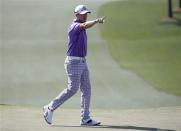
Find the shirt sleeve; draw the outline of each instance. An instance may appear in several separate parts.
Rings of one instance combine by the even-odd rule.
[[[80,23],[77,23],[73,24],[72,30],[75,34],[79,34],[82,30],[81,31]]]

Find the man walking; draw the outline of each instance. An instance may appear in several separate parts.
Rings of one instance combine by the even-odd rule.
[[[65,68],[68,78],[68,87],[65,89],[55,98],[47,105],[43,107],[44,118],[48,124],[52,124],[52,120],[53,112],[54,111],[67,100],[75,94],[80,87],[81,95],[81,119],[80,124],[82,125],[93,126],[98,125],[101,123],[94,120],[90,117],[89,107],[90,107],[91,90],[91,86],[89,76],[89,72],[88,67],[86,62],[87,48],[87,38],[86,29],[90,28],[97,24],[98,23],[103,23],[105,18],[105,17],[98,18],[94,20],[90,21],[87,21],[87,17],[88,13],[91,13],[87,8],[85,5],[78,5],[75,9],[74,11],[76,18],[72,23],[69,28],[68,31],[68,45],[67,56],[65,62]]]

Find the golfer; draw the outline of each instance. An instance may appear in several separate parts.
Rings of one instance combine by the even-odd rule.
[[[87,21],[87,17],[88,13],[91,13],[87,8],[85,5],[79,5],[74,9],[75,17],[76,17],[68,29],[68,45],[67,56],[65,60],[65,67],[66,73],[68,77],[68,87],[61,92],[60,93],[57,97],[52,100],[49,104],[44,106],[43,109],[44,117],[46,121],[48,124],[52,124],[52,120],[53,112],[67,100],[75,94],[78,90],[80,87],[81,95],[81,119],[80,124],[86,126],[95,126],[100,124],[100,122],[93,120],[90,116],[90,112],[89,110],[90,106],[91,90],[91,86],[89,76],[89,72],[86,60],[87,50],[87,38],[86,29],[90,28],[97,24],[98,23],[103,23],[105,18],[105,17],[98,18],[94,20],[90,21]]]

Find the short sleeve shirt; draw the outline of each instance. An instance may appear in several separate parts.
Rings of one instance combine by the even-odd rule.
[[[81,29],[80,26],[81,23],[76,21],[73,21],[69,28],[68,29],[68,45],[67,56],[71,56],[84,57],[87,55],[87,36],[86,31],[85,29]]]

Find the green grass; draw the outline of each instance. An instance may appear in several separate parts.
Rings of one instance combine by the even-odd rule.
[[[0,104],[4,104],[30,106],[36,106],[41,107],[49,102],[58,95],[60,91],[67,87],[67,78],[64,67],[64,62],[66,54],[67,44],[67,28],[74,17],[72,13],[73,8],[78,4],[75,0],[61,0],[61,2],[56,0],[46,1],[38,0],[34,1],[30,0],[23,1],[17,0],[12,1],[4,1],[2,14],[3,18],[3,30],[0,34],[3,38],[3,43],[0,43],[1,49],[0,53],[1,57],[0,67]],[[87,59],[90,72],[90,77],[93,90],[92,93],[91,108],[111,109],[134,108],[160,107],[171,106],[176,106],[180,105],[181,97],[177,97],[168,95],[155,90],[147,83],[133,72],[120,68],[119,66],[110,55],[106,42],[100,35],[99,28],[96,26],[87,31],[88,35],[88,55]],[[110,31],[112,32],[112,39],[114,39],[114,45],[120,45],[120,39],[121,43],[122,54],[126,54],[126,48],[132,50],[134,46],[136,50],[132,51],[132,55],[139,51],[137,45],[145,44],[144,40],[150,40],[146,38],[140,43],[140,38],[134,38],[128,31],[133,32],[129,27],[127,30],[127,34],[132,36],[127,38],[125,36],[119,38],[119,29],[114,34],[111,22],[111,14],[109,14],[107,23],[101,27],[110,27]],[[95,19],[97,15],[98,9],[102,4],[107,2],[109,0],[99,0],[97,1],[86,1],[82,3],[88,6],[93,11],[88,17],[89,20]],[[80,91],[64,104],[60,108],[80,108]],[[123,65],[132,64],[129,59],[133,59],[128,50],[127,56],[121,55],[122,62]],[[134,62],[137,65],[146,67],[146,65]],[[116,5],[115,10],[121,9]],[[109,41],[112,43],[111,37],[109,37]],[[147,67],[152,64],[147,63]],[[18,128],[17,131],[24,130]],[[113,38],[117,33],[118,36]],[[123,32],[121,36],[126,34]],[[134,45],[132,41],[131,37],[134,41]],[[130,48],[126,46],[130,44]],[[142,67],[140,71],[144,71]],[[30,129],[34,131],[38,129]],[[117,47],[118,51],[121,50]],[[178,40],[173,38],[172,40]],[[134,1],[135,6],[137,6]],[[12,120],[12,122],[17,120]]]
[[[115,2],[111,2],[102,6],[99,12],[99,15],[107,15],[107,20],[106,25],[101,27],[102,37],[107,40],[108,46],[113,57],[119,63],[122,68],[126,68],[133,71],[143,78],[146,81],[152,85],[157,89],[165,92],[181,96],[181,32],[181,23],[180,21],[173,23],[164,23],[163,20],[167,15],[167,2],[164,0],[128,0],[123,2],[119,1]],[[181,18],[181,14],[177,13],[173,16]],[[174,9],[179,4],[174,0]]]
[[[97,119],[100,120],[102,125],[93,127],[85,126],[86,127],[80,126],[80,109],[70,109],[62,108],[55,111],[53,115],[53,123],[51,126],[46,123],[43,117],[43,113],[41,108],[34,107],[28,106],[20,106],[0,105],[0,118],[1,125],[0,127],[1,131],[72,131],[70,130],[77,131],[101,131],[105,130],[109,131],[124,130],[165,130],[178,130],[181,128],[180,123],[181,118],[179,115],[175,115],[175,113],[180,113],[181,107],[154,108],[146,109],[124,109],[120,110],[116,109],[101,109],[91,110],[92,115]]]

